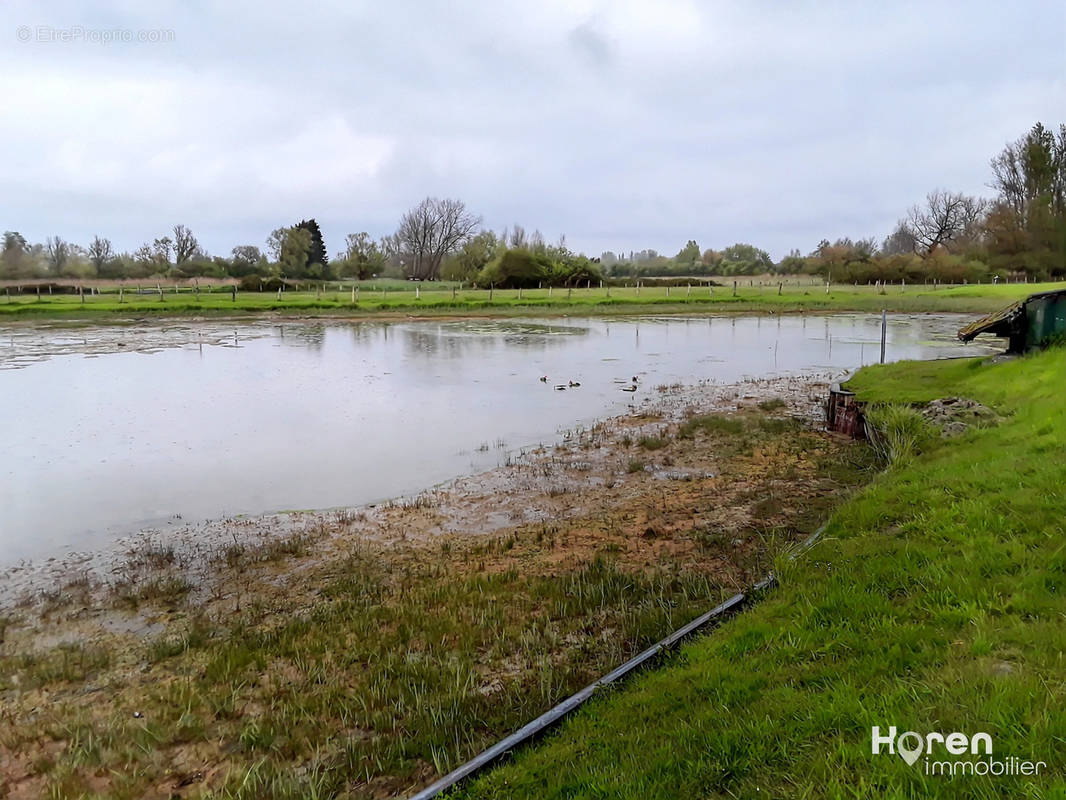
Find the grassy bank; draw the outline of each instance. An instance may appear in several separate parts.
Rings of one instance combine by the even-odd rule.
[[[462,510],[463,496],[431,493],[388,506],[323,515],[320,523],[284,538],[256,538],[254,520],[243,520],[216,547],[189,551],[163,540],[134,550],[102,579],[78,574],[0,610],[0,797],[229,798],[390,797],[430,781],[673,629],[765,573],[779,549],[812,531],[851,488],[870,478],[866,448],[807,429],[780,398],[729,416],[698,414],[674,421],[647,414],[573,433],[565,446],[506,468],[487,485],[482,501],[495,515],[519,520],[490,531],[440,532]],[[538,509],[542,521],[525,521],[528,508]]]
[[[1059,349],[996,366],[976,360],[899,364],[863,369],[851,383],[860,398],[874,402],[917,403],[945,396],[968,396],[991,406],[1003,416],[997,426],[972,429],[957,438],[927,441],[924,453],[898,462],[834,514],[822,542],[791,565],[782,564],[781,585],[759,605],[682,650],[665,668],[644,674],[610,697],[594,702],[548,740],[472,784],[460,796],[481,798],[1024,797],[1066,797],[1066,661],[1066,469],[1065,352]],[[921,732],[989,732],[995,755],[1048,762],[1039,777],[926,776],[922,759],[911,767],[896,755],[871,755],[873,725]]]
[[[327,316],[369,316],[392,313],[410,315],[520,315],[717,312],[888,311],[986,313],[1034,292],[1056,287],[1062,284],[1016,284],[953,286],[890,286],[882,290],[867,286],[833,285],[827,294],[824,285],[786,284],[779,295],[777,285],[756,284],[721,287],[623,287],[582,289],[498,290],[474,290],[428,284],[420,287],[364,284],[354,296],[351,286],[330,285],[325,291],[239,292],[234,296],[227,287],[201,287],[198,294],[191,286],[163,287],[162,294],[147,290],[141,295],[127,288],[120,299],[117,287],[102,287],[99,294],[36,295],[34,287],[8,287],[0,297],[0,320],[24,318],[72,318],[106,316],[181,316],[280,313]]]

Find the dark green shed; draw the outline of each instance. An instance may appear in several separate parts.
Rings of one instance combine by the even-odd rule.
[[[1056,336],[1066,337],[1066,289],[1034,294],[1000,311],[982,318],[961,329],[957,336],[964,342],[970,341],[980,334],[986,332],[1008,339],[1008,352],[1021,353],[1041,346]]]

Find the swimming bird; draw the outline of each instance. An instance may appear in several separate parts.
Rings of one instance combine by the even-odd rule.
[[[581,384],[579,382],[575,382],[571,380],[570,382],[569,380],[569,386],[572,387],[580,387]]]
[[[630,392],[634,392],[638,389],[636,385],[626,387],[622,387],[622,391]]]
[[[546,383],[548,379],[548,376],[541,376],[539,380]]]

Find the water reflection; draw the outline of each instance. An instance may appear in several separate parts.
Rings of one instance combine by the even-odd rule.
[[[96,549],[114,537],[179,514],[186,520],[291,508],[318,508],[366,502],[416,490],[468,470],[494,466],[506,453],[478,451],[478,444],[503,439],[515,447],[554,439],[558,430],[624,410],[660,385],[712,379],[721,382],[815,368],[850,369],[879,358],[880,315],[839,315],[828,317],[646,317],[603,320],[259,323],[193,322],[64,328],[52,325],[0,329],[0,417],[7,423],[0,458],[0,562],[56,553],[69,548]],[[890,317],[888,351],[890,359],[975,354],[987,349],[955,342],[959,316]],[[621,392],[634,375],[641,379],[638,393]],[[554,391],[573,380],[581,389]]]
[[[480,357],[497,352],[502,348],[513,348],[528,351],[541,351],[565,346],[567,337],[588,335],[588,327],[534,324],[530,323],[499,323],[497,328],[483,322],[454,321],[438,323],[411,323],[398,326],[398,331],[404,342],[406,354],[413,357],[421,356],[448,359]]]
[[[275,327],[276,335],[275,341],[278,346],[301,347],[316,351],[320,351],[325,342],[327,326],[320,323],[297,323],[295,324],[280,324]]]

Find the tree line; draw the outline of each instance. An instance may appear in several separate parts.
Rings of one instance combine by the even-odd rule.
[[[565,284],[601,278],[598,266],[591,260],[566,248],[565,239],[549,246],[538,232],[528,236],[520,225],[498,233],[481,228],[481,218],[470,213],[459,199],[426,198],[402,217],[395,233],[375,240],[365,231],[346,235],[343,250],[329,258],[320,227],[314,218],[273,230],[265,239],[265,250],[254,244],[235,246],[229,256],[210,256],[187,226],[181,224],[130,253],[116,252],[110,240],[99,235],[83,246],[53,235],[40,244],[31,244],[17,231],[5,231],[0,253],[0,279],[68,278],[143,279],[165,277],[169,279],[203,277],[248,279],[251,286],[270,278],[316,280],[386,277],[426,280],[448,279],[484,285],[519,286],[541,283]]]
[[[456,280],[484,286],[574,285],[604,278],[639,278],[643,276],[748,275],[771,273],[821,275],[835,281],[856,282],[936,279],[952,282],[987,280],[993,275],[1042,279],[1066,277],[1066,124],[1056,132],[1039,123],[991,159],[991,199],[936,188],[901,217],[892,232],[879,242],[875,237],[824,239],[806,255],[796,248],[775,264],[767,252],[746,242],[704,251],[691,239],[672,258],[650,250],[623,252],[604,251],[597,259],[570,251],[563,236],[554,244],[518,225],[498,233],[481,226],[482,221],[459,200],[428,197],[403,215],[395,232],[375,240],[366,231],[346,235],[343,249],[330,258],[319,226],[313,218],[273,230],[265,240],[266,251],[253,244],[235,246],[228,256],[210,256],[187,226],[179,224],[131,252],[116,252],[108,238],[97,236],[83,246],[52,235],[42,243],[29,243],[18,231],[5,231],[0,249],[0,278],[166,278],[212,277],[308,279],[403,277],[419,280]]]
[[[1057,133],[1039,123],[990,160],[992,198],[977,197],[937,188],[902,216],[891,233],[879,242],[876,237],[824,239],[806,255],[796,248],[775,264],[766,252],[748,244],[736,244],[721,250],[703,250],[692,239],[672,258],[648,249],[624,256],[607,250],[600,259],[608,276],[638,277],[642,275],[694,275],[813,274],[844,282],[943,280],[947,282],[984,281],[998,277],[1044,279],[1066,277],[1066,125],[1060,125]]]

